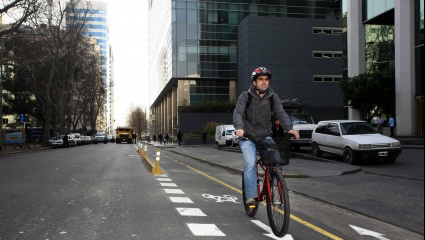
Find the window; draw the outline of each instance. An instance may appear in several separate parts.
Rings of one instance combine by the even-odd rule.
[[[336,136],[340,136],[340,133],[339,128],[337,123],[330,123],[326,133],[330,135]]]
[[[338,58],[338,59],[342,58],[342,51],[313,51],[313,58]]]
[[[324,134],[326,131],[326,129],[328,125],[327,123],[319,123],[315,130],[316,133],[320,133]]]
[[[313,78],[313,82],[340,82],[342,79],[342,75],[314,75]]]
[[[318,34],[335,35],[341,35],[342,33],[342,28],[338,28],[320,27],[313,27],[312,32],[314,34]]]

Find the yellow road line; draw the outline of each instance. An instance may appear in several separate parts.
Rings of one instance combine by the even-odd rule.
[[[321,234],[333,240],[343,240],[343,239],[331,233],[327,232],[327,231],[308,222],[292,214],[290,214],[291,218],[292,219],[297,222]],[[210,179],[227,187],[241,194],[243,194],[241,190],[219,180],[205,173],[190,166],[185,165],[187,166],[186,167]]]

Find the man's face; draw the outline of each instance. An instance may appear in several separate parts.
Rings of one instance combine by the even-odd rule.
[[[269,86],[269,79],[267,75],[261,75],[263,76],[259,76],[256,81],[253,82],[257,89],[261,91],[266,91]]]

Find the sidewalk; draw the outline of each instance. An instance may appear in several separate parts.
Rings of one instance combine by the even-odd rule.
[[[176,144],[171,144],[161,145],[157,142],[142,142],[143,144],[147,144],[179,154],[200,161],[218,166],[239,174],[242,172],[244,163],[240,148],[236,147],[223,147],[219,148],[215,145],[185,145],[179,146]],[[289,165],[284,166],[283,174],[285,178],[314,177],[319,177],[341,175],[353,173],[361,171],[360,167],[339,162],[317,158],[293,152]]]

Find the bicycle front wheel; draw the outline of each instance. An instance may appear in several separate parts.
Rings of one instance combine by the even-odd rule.
[[[279,171],[275,169],[271,169],[269,176],[270,180],[269,184],[270,184],[267,194],[266,198],[268,218],[269,220],[270,226],[274,234],[279,237],[286,235],[289,227],[290,217],[290,208],[289,197],[285,180],[284,179]]]

